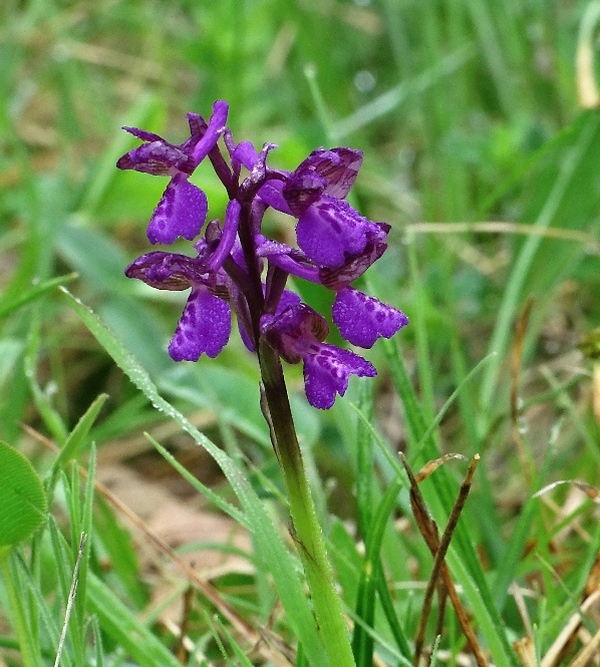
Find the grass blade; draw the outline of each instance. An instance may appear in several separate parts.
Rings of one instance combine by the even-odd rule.
[[[162,397],[150,377],[134,358],[89,309],[63,289],[72,307],[99,342],[139,389],[146,395],[155,408],[163,412],[171,418],[200,445],[209,453],[221,468],[241,503],[246,517],[251,526],[251,531],[259,552],[272,575],[281,601],[311,663],[315,665],[326,665],[327,661],[317,631],[309,602],[306,598],[294,560],[285,547],[279,533],[264,509],[260,500],[248,482],[247,478],[228,456],[190,423],[185,417]]]

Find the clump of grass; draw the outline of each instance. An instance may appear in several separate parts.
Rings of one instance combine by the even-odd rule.
[[[296,390],[292,399],[320,519],[333,560],[358,666],[411,664],[418,648],[422,664],[581,665],[597,656],[597,490],[599,448],[597,359],[579,350],[579,340],[598,326],[599,122],[596,110],[580,108],[575,81],[592,90],[593,70],[575,66],[578,48],[593,58],[594,2],[547,7],[464,1],[426,5],[387,0],[378,5],[266,3],[139,3],[129,0],[88,5],[7,2],[2,6],[0,97],[0,255],[0,439],[28,456],[43,481],[50,509],[41,528],[7,555],[12,587],[22,596],[17,624],[5,580],[0,589],[0,655],[6,664],[53,664],[64,628],[61,664],[266,664],[321,667],[314,624],[285,520],[281,485],[258,404],[257,374],[239,345],[217,361],[175,368],[164,351],[175,308],[174,299],[144,292],[123,277],[163,183],[116,173],[113,162],[126,148],[120,124],[148,127],[169,136],[171,119],[225,97],[235,109],[236,135],[278,140],[281,167],[294,167],[314,146],[348,144],[365,150],[365,166],[354,202],[366,216],[391,222],[390,250],[369,276],[373,292],[411,315],[402,343],[378,343],[370,355],[381,376],[372,395],[358,383],[328,414],[313,414]],[[152,528],[152,512],[142,519],[99,482],[109,462],[134,473],[149,461],[184,507],[202,503],[252,537],[244,545],[203,543],[227,557],[225,571],[200,572],[184,558],[187,544],[170,544]],[[451,516],[474,456],[481,457],[455,527]],[[68,625],[64,619],[76,562],[78,584]],[[273,229],[284,238],[291,232],[273,217]],[[199,172],[212,201],[217,186]],[[80,534],[88,539],[79,558]]]

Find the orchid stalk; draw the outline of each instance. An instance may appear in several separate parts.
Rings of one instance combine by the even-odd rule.
[[[404,313],[365,294],[351,285],[384,253],[390,225],[368,221],[345,201],[362,163],[362,152],[344,147],[315,150],[292,172],[270,168],[266,160],[275,146],[267,143],[259,153],[249,141],[236,143],[227,125],[228,104],[217,100],[209,121],[194,113],[188,114],[190,138],[175,146],[154,133],[130,127],[124,128],[144,143],[120,157],[117,167],[171,178],[151,218],[147,234],[150,242],[171,245],[178,237],[192,242],[193,255],[154,250],[141,256],[127,267],[125,274],[161,290],[191,290],[167,351],[175,361],[198,361],[203,354],[216,358],[231,336],[231,313],[235,313],[240,336],[250,352],[257,355],[262,378],[261,405],[286,487],[295,544],[304,567],[313,602],[316,623],[331,664],[351,667],[354,663],[341,604],[307,480],[289,402],[282,363],[303,363],[306,399],[314,407],[327,410],[347,388],[350,375],[375,377],[375,366],[354,352],[325,342],[329,331],[327,320],[288,288],[288,277],[310,281],[336,293],[331,316],[342,337],[353,345],[369,349],[379,337],[389,338],[409,322]],[[207,221],[208,203],[205,193],[188,180],[199,164],[208,158],[230,198],[223,219]],[[295,221],[297,248],[262,235],[262,221],[269,208],[285,214]]]

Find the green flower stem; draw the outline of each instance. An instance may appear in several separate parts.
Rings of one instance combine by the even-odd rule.
[[[304,569],[311,595],[317,624],[331,667],[355,667],[348,630],[345,623],[340,598],[336,590],[332,569],[328,559],[323,533],[319,524],[304,467],[292,415],[281,363],[277,354],[264,340],[259,348],[259,358],[273,445],[284,477],[293,528],[293,535]]]

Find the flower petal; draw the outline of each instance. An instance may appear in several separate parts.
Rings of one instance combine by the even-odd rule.
[[[232,249],[236,240],[241,206],[238,201],[234,199],[229,202],[226,209],[225,218],[225,222],[220,240],[210,259],[209,264],[212,270],[216,271],[220,268]]]
[[[213,108],[213,113],[209,121],[208,126],[204,135],[194,146],[192,155],[196,166],[202,161],[215,146],[225,127],[227,121],[229,106],[225,101],[219,100],[214,103]]]
[[[232,165],[235,171],[239,172],[242,166],[251,171],[258,160],[259,156],[253,144],[249,141],[241,141],[233,147],[230,153]]]
[[[204,287],[192,289],[174,335],[168,349],[170,356],[176,361],[197,361],[202,353],[206,353],[209,357],[214,358],[219,354],[228,342],[231,330],[231,318],[229,305],[224,301],[214,296],[206,289]]]
[[[363,151],[342,147],[330,149],[321,148],[312,152],[309,156],[297,169],[295,173],[311,170],[323,178],[326,183],[325,194],[341,199],[345,198],[355,181],[363,159]]]
[[[203,191],[187,181],[185,175],[179,174],[172,178],[167,187],[152,216],[147,233],[149,240],[153,243],[172,244],[179,236],[191,241],[198,235],[205,221],[208,209],[207,198]]]
[[[350,375],[374,377],[377,372],[371,363],[348,350],[321,343],[318,352],[304,355],[304,374],[306,395],[309,402],[314,408],[329,409],[334,404],[336,393],[343,397],[347,388]]]
[[[194,112],[188,112],[186,115],[190,131],[190,138],[194,138],[196,135],[203,136],[205,132],[208,125],[202,116]],[[189,140],[189,139],[184,142],[185,145]]]
[[[319,271],[319,280],[323,285],[329,289],[337,292],[350,284],[363,274],[375,261],[381,257],[387,247],[385,240],[390,227],[385,223],[375,223],[375,227],[379,229],[377,233],[371,230],[367,232],[367,243],[364,249],[360,254],[347,256],[342,264],[335,268],[320,267]]]
[[[298,301],[285,304],[281,311],[274,316],[264,314],[261,320],[261,329],[265,334],[270,345],[289,363],[298,363],[307,354],[317,352],[319,343],[326,338],[328,331],[328,324],[322,316],[310,307]]]
[[[291,210],[282,193],[284,182],[277,179],[269,179],[259,190],[259,195],[264,202],[276,210],[288,215],[293,215]]]
[[[296,230],[297,241],[299,246],[312,261],[321,266],[329,268],[336,268],[342,266],[347,255],[359,255],[364,251],[370,236],[374,233],[378,233],[379,229],[376,224],[361,216],[356,210],[343,200],[323,195],[316,203],[309,207],[299,220]]]
[[[142,131],[137,132],[144,137],[157,137],[157,138],[130,151],[121,157],[115,165],[120,169],[125,170],[129,169],[153,175],[170,175],[180,172],[188,175],[192,173],[195,167],[194,163],[187,153],[177,146],[172,145],[156,135]]]
[[[311,169],[298,169],[286,180],[282,193],[293,215],[297,217],[301,216],[307,209],[321,197],[327,186],[327,179]]]
[[[152,132],[148,131],[142,129],[129,126],[123,126],[122,129],[145,142],[150,142],[157,141],[164,142],[164,139],[158,135]]]
[[[345,147],[331,149],[330,153],[335,153],[340,159],[339,163],[335,164],[328,168],[319,168],[318,171],[326,177],[328,182],[326,193],[334,197],[345,198],[355,181],[363,160],[363,155],[362,151]]]
[[[201,282],[206,274],[206,269],[204,264],[196,258],[176,253],[168,253],[160,251],[153,251],[139,257],[126,268],[125,273],[126,277],[139,279],[151,287],[162,290],[179,291],[187,289],[194,283]]]
[[[409,322],[408,318],[404,313],[373,298],[351,287],[346,287],[338,292],[332,310],[332,318],[344,339],[355,345],[365,348],[371,348],[379,337],[389,338]]]

